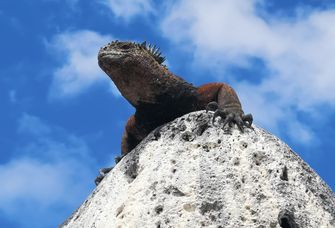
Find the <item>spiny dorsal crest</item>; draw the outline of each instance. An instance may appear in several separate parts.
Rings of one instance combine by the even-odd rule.
[[[162,55],[162,54],[159,48],[155,45],[147,44],[145,40],[144,42],[140,44],[141,47],[148,51],[149,54],[152,55],[153,58],[160,64],[161,64],[165,61],[165,57],[163,56]]]

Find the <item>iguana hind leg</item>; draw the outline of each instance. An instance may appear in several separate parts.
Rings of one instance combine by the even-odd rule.
[[[124,132],[122,137],[121,148],[122,156],[126,155],[128,153],[133,149],[145,138],[148,133],[144,126],[139,126],[139,124],[136,119],[135,115],[132,115],[128,120],[126,124]]]
[[[115,159],[115,164],[116,164],[128,153],[134,148],[135,148],[142,139],[143,135],[143,133],[136,125],[136,120],[134,115],[132,115],[128,120],[122,137],[121,150],[121,156],[116,156]],[[103,168],[99,170],[99,175],[97,176],[95,180],[95,184],[98,185],[103,179],[113,168],[114,167],[109,167],[107,168]]]

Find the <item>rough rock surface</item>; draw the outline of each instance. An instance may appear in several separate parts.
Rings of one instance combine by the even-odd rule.
[[[61,227],[158,227],[220,227],[277,228],[281,227],[290,228],[298,227],[303,228],[318,228],[335,227],[335,197],[333,192],[307,164],[285,144],[276,137],[257,127],[253,130],[247,129],[243,135],[235,127],[230,133],[223,130],[218,122],[213,126],[209,121],[213,114],[200,111],[185,115],[167,124],[160,130],[152,133],[130,153],[120,161],[81,206]]]

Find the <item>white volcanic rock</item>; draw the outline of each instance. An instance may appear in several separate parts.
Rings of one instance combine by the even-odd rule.
[[[307,164],[284,143],[274,136],[255,126],[255,131],[248,129],[242,134],[235,128],[229,133],[225,132],[219,125],[206,124],[213,114],[200,111],[188,114],[167,124],[158,132],[152,133],[130,153],[120,161],[81,206],[61,227],[95,228],[132,227],[213,227],[218,228],[222,227],[275,228],[283,227],[318,228],[335,227],[335,197],[333,192]]]

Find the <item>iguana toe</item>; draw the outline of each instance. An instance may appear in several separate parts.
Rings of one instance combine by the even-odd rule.
[[[242,120],[241,116],[237,115],[235,115],[234,118],[234,120],[239,129],[243,134],[244,130],[243,128],[245,124],[244,123]]]
[[[252,129],[251,125],[252,125],[253,118],[251,114],[244,115],[237,111],[224,109],[217,109],[214,114],[213,117],[212,122],[214,126],[215,120],[217,117],[221,117],[222,124],[222,128],[225,128],[227,124],[229,128],[233,127],[234,124],[236,124],[239,130],[243,133],[244,131],[244,127],[250,128]]]
[[[251,128],[251,126],[253,122],[253,118],[252,114],[250,114],[244,115],[243,113],[242,118],[242,119],[244,123],[244,125],[250,128]]]

